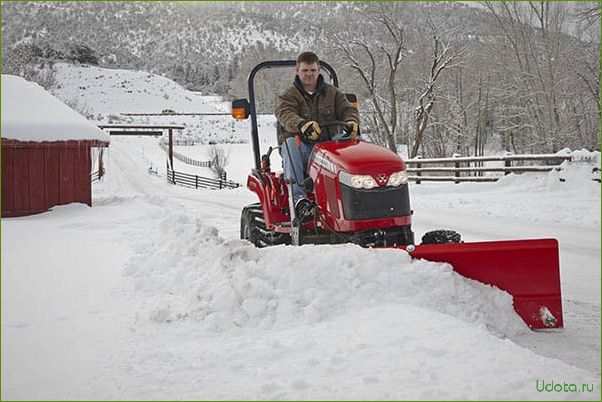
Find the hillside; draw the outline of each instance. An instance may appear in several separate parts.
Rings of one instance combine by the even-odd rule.
[[[489,149],[519,153],[553,153],[565,148],[599,150],[600,5],[592,2],[541,2],[532,7],[525,2],[495,2],[471,4],[464,2],[2,2],[3,73],[19,75],[50,89],[56,82],[55,63],[94,65],[104,68],[143,71],[169,78],[186,89],[233,98],[245,96],[247,75],[256,64],[269,59],[293,59],[300,51],[312,49],[336,68],[343,89],[359,96],[363,114],[363,132],[376,142],[410,146],[412,156],[444,157],[456,153],[475,156]],[[274,71],[258,76],[257,94],[265,100],[256,107],[262,113],[272,113],[277,86]]]
[[[85,45],[93,51],[100,66],[114,68],[135,69],[164,74],[191,89],[211,88],[219,91],[239,72],[242,60],[256,53],[293,56],[303,49],[323,49],[332,47],[332,34],[337,31],[337,25],[351,30],[363,23],[357,16],[364,14],[369,6],[365,3],[345,2],[338,3],[326,2],[2,2],[2,17],[3,53],[18,44],[29,43],[35,44],[58,59],[68,57],[76,45]],[[480,19],[477,11],[464,5],[444,3],[419,5],[408,4],[407,14],[414,14],[421,8],[427,7],[430,13],[443,16],[457,22],[464,32],[475,33]]]
[[[51,93],[98,124],[172,124],[185,126],[184,130],[175,132],[176,138],[191,139],[201,144],[216,143],[248,143],[250,138],[250,121],[236,121],[230,115],[230,103],[216,96],[205,96],[200,93],[187,90],[168,78],[146,72],[103,68],[92,66],[80,66],[63,63],[56,63],[56,78]],[[270,136],[276,136],[273,132],[274,116],[264,115],[258,119],[261,130],[268,130]],[[131,116],[127,114],[152,114]]]
[[[185,89],[171,80],[155,74],[134,71],[115,69],[106,69],[93,66],[77,66],[59,62],[56,66],[56,83],[52,90],[55,95],[87,114],[107,116],[125,113],[160,113],[167,111],[182,113],[219,113],[215,107],[196,94]]]
[[[65,58],[76,44],[81,44],[93,49],[100,65],[113,68],[139,69],[161,74],[166,74],[171,78],[194,89],[214,86],[216,81],[232,79],[237,63],[243,52],[257,46],[285,51],[310,46],[314,37],[309,28],[297,29],[305,24],[300,20],[294,27],[277,17],[258,13],[257,6],[204,2],[43,2],[2,2],[2,15],[3,53],[10,47],[18,43],[35,43],[46,51],[60,52]]]

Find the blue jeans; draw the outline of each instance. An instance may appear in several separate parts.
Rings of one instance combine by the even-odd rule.
[[[295,141],[295,137],[286,139],[281,148],[281,155],[283,163],[284,176],[286,180],[292,182],[292,194],[294,203],[307,195],[303,186],[303,182],[309,159],[315,143],[307,143],[302,141],[298,147]],[[332,140],[338,140],[343,138],[344,134],[336,134],[332,136]]]
[[[293,200],[294,204],[299,199],[308,196],[302,186],[308,161],[314,145],[302,141],[298,147],[295,141],[295,138],[289,138],[282,144],[281,151],[281,155],[283,163],[284,176],[286,180],[292,182],[292,190]]]

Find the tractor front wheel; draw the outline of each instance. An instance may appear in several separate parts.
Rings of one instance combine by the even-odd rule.
[[[461,243],[461,236],[458,232],[451,230],[435,230],[425,233],[421,240],[422,244],[436,244],[457,243]]]

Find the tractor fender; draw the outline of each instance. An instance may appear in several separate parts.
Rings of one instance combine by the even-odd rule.
[[[257,194],[263,213],[267,230],[273,230],[275,224],[290,221],[289,216],[285,214],[285,210],[288,214],[288,192],[285,185],[283,190],[278,184],[279,179],[276,175],[270,176],[258,176],[255,174],[250,174],[247,180],[247,188],[251,191]]]

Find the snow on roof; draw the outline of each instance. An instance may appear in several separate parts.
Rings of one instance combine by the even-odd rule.
[[[22,141],[35,141],[94,140],[105,142],[110,142],[110,136],[101,130],[79,113],[67,106],[36,83],[27,81],[21,77],[3,74],[1,80],[1,135],[3,139],[12,139]]]

